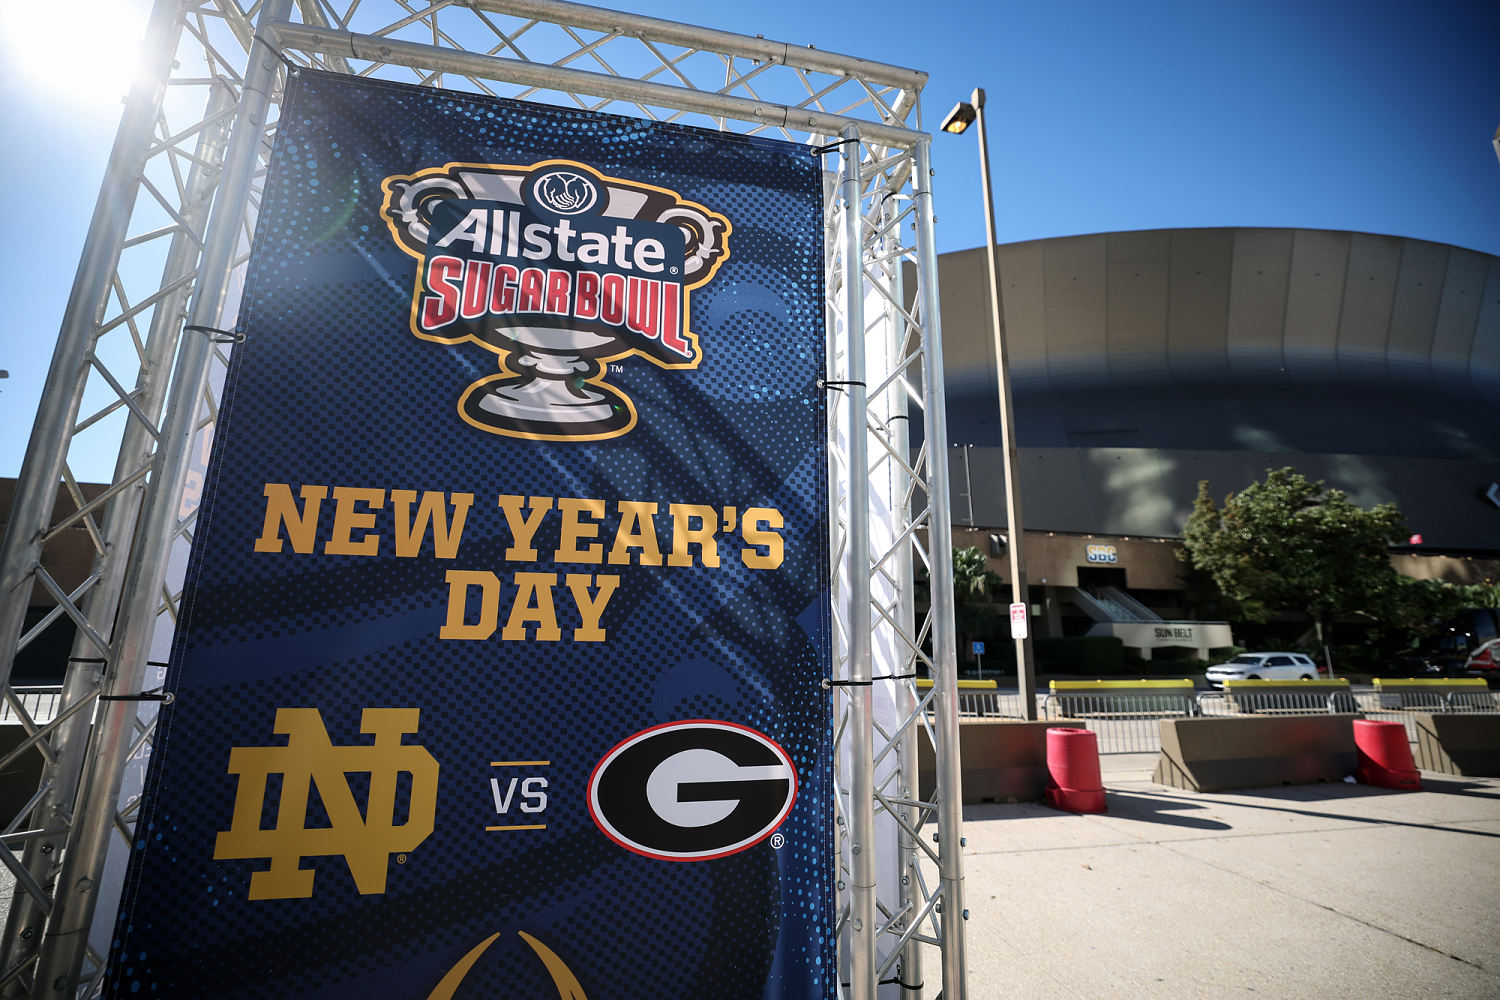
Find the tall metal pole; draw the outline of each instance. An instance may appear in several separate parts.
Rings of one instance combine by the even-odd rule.
[[[873,801],[872,672],[868,452],[863,305],[864,293],[861,157],[860,127],[850,124],[843,129],[844,176],[839,197],[843,214],[842,244],[848,379],[848,483],[849,649],[847,696],[850,704],[848,741],[850,761],[851,854],[850,963],[852,1000],[874,1000],[876,991],[876,868]]]
[[[227,118],[216,118],[233,105],[234,95],[227,83],[212,90],[205,116],[212,123],[202,131],[186,183],[182,217],[185,229],[172,238],[160,287],[182,286],[164,298],[153,312],[139,388],[138,407],[151,421],[159,420],[166,393],[168,373],[190,288],[184,281],[196,271],[199,241],[219,172],[229,125]],[[83,710],[65,722],[49,740],[58,758],[43,769],[43,784],[50,788],[33,814],[33,826],[47,833],[27,843],[22,864],[41,882],[64,844],[92,722],[91,713]],[[42,905],[18,884],[0,943],[0,968],[9,970],[33,957],[41,938],[38,932],[45,915]],[[86,617],[99,625],[106,640],[113,634],[111,617],[120,600],[127,568],[125,551],[106,550],[94,564],[99,581],[87,596]],[[74,642],[60,702],[65,707],[97,694],[105,659],[92,648],[91,639],[81,630]],[[155,445],[155,428],[134,419],[126,426],[113,482],[120,482],[147,462]],[[101,526],[102,537],[112,540],[129,539],[139,518],[144,487],[139,484],[110,503]],[[16,996],[16,983],[4,995]]]
[[[171,541],[177,527],[177,504],[190,462],[197,415],[207,379],[211,342],[200,329],[184,339],[173,378],[166,419],[126,583],[120,630],[113,640],[105,693],[121,698],[101,706],[88,765],[80,788],[75,829],[58,878],[57,899],[39,955],[35,998],[71,996],[79,981],[100,880],[115,819],[115,805],[135,723],[136,706],[127,696],[139,686],[154,627],[155,613]],[[269,46],[260,36],[252,47],[221,186],[210,217],[201,268],[188,325],[207,329],[219,323],[280,63]],[[261,26],[287,17],[292,0],[273,0],[261,10]]]
[[[19,478],[10,520],[0,552],[0,681],[8,680],[30,595],[34,568],[41,560],[44,540],[90,368],[89,357],[108,298],[153,136],[153,127],[164,95],[180,30],[178,3],[158,0],[149,21],[137,83],[131,87],[90,224]]]
[[[1007,343],[1002,320],[1002,302],[997,263],[997,241],[985,120],[985,92],[977,87],[971,94],[976,116],[987,239],[986,244],[991,327],[997,364],[997,388],[1004,453],[1004,492],[1009,535],[1008,548],[1012,603],[1025,607],[1027,623],[1023,636],[1015,640],[1020,695],[1025,719],[1037,720],[1036,683],[1030,625],[1030,608],[1025,566],[1022,510],[1017,478],[1017,455]]]
[[[914,831],[918,829],[922,818],[917,807],[918,741],[924,737],[920,724],[912,724],[899,739],[896,752],[900,803],[896,810],[901,824],[897,834],[898,884],[895,893],[899,911],[907,915],[895,925],[898,932],[905,933],[917,920],[916,915],[924,901],[920,889],[919,850]],[[909,524],[912,516],[911,442],[908,395],[899,385],[886,389],[878,409],[879,420],[886,430],[886,446],[900,461],[887,464],[888,476],[881,481],[892,501],[892,514],[896,524]],[[903,635],[915,635],[913,552],[911,546],[902,545],[893,559],[896,584],[895,603],[891,610]],[[923,946],[913,935],[905,945],[898,961],[903,1000],[920,1000]],[[919,699],[912,683],[887,681],[897,719],[914,719]],[[893,362],[902,355],[910,330],[887,306],[885,356]],[[892,260],[885,267],[882,278],[892,286],[895,301],[907,302],[902,263]],[[882,199],[882,230],[891,230],[897,225],[901,212],[893,198]],[[909,651],[906,656],[907,669],[897,669],[897,673],[913,673],[917,656]]]
[[[946,415],[943,405],[943,374],[930,147],[930,138],[923,137],[915,146],[914,197],[916,204],[918,288],[926,331],[924,375],[924,428],[927,452],[930,510],[928,524],[931,567],[931,604],[935,699],[935,755],[939,849],[939,872],[944,910],[941,926],[941,957],[944,1000],[966,1000],[965,910],[961,846],[962,810],[961,768],[959,756],[957,654],[954,606]]]

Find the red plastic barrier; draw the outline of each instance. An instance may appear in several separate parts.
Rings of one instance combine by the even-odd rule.
[[[1046,802],[1054,808],[1077,813],[1097,813],[1106,811],[1105,795],[1101,779],[1096,734],[1084,729],[1053,727],[1046,730],[1047,757],[1049,777],[1045,797]]]
[[[1420,772],[1416,769],[1404,725],[1398,722],[1370,720],[1355,720],[1353,726],[1358,758],[1356,777],[1362,783],[1387,789],[1416,791],[1421,789]]]

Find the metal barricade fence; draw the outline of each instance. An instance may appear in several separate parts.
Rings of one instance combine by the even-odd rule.
[[[1019,691],[999,690],[996,680],[960,680],[958,694],[959,714],[961,718],[1003,718],[1024,719],[1023,703]],[[916,681],[919,692],[924,694],[934,685],[930,679],[923,678]]]
[[[13,690],[22,707],[35,723],[43,724],[52,720],[56,715],[62,691],[61,684],[47,686],[17,687]],[[8,701],[0,700],[0,722],[19,721],[20,718]]]
[[[1043,719],[1073,720],[1096,734],[1099,754],[1155,753],[1160,751],[1160,724],[1163,719],[1191,717],[1199,714],[1198,704],[1191,681],[1104,682],[1052,682],[1051,689],[1043,698],[1041,715]]]
[[[1306,681],[1282,683],[1263,681],[1231,682],[1226,683],[1224,691],[1211,697],[1207,694],[1201,699],[1205,714],[1352,714],[1361,710],[1347,681]]]
[[[1471,684],[1443,687],[1432,681],[1429,688],[1401,688],[1402,682],[1377,683],[1375,690],[1353,690],[1345,680],[1281,682],[1260,681],[1228,682],[1223,691],[1196,691],[1190,681],[1052,682],[1051,690],[1040,698],[1039,719],[1069,721],[1096,733],[1100,755],[1160,752],[1160,723],[1163,719],[1260,714],[1363,714],[1366,718],[1402,722],[1412,743],[1417,737],[1413,715],[1424,712],[1475,712],[1500,714],[1500,692]],[[999,690],[995,681],[961,680],[958,696],[961,718],[1024,718],[1021,697],[1017,691]],[[923,680],[917,684],[924,691],[932,682]]]
[[[1500,714],[1500,692],[1490,690],[1483,679],[1375,679],[1373,690],[1357,693],[1361,711],[1370,719],[1401,722],[1404,726],[1409,741],[1415,743],[1418,738],[1415,715],[1425,713],[1467,713]]]

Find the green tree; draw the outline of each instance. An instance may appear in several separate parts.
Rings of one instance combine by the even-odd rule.
[[[1417,580],[1398,574],[1372,583],[1368,612],[1376,622],[1376,631],[1383,639],[1396,640],[1392,645],[1404,645],[1410,638],[1430,635],[1467,608],[1483,606],[1479,588],[1453,585],[1439,580]]]
[[[961,549],[954,548],[952,552],[954,579],[954,595],[956,604],[964,604],[974,600],[986,601],[994,589],[998,588],[1003,581],[998,575],[989,569],[987,560],[976,546]]]
[[[1208,481],[1202,481],[1184,535],[1185,558],[1194,568],[1207,572],[1224,596],[1235,603],[1244,619],[1265,622],[1274,611],[1301,609],[1323,630],[1337,618],[1359,615],[1374,620],[1390,617],[1402,596],[1429,598],[1405,587],[1389,560],[1389,546],[1408,535],[1403,516],[1393,504],[1382,504],[1367,510],[1351,502],[1345,493],[1310,480],[1290,467],[1268,471],[1265,480],[1226,497],[1221,508],[1214,503]]]
[[[989,569],[987,559],[977,547],[952,549],[955,611],[955,624],[958,634],[960,659],[970,659],[971,640],[986,638],[994,632],[1000,619],[1000,612],[989,600],[991,595],[1003,582],[998,574]]]

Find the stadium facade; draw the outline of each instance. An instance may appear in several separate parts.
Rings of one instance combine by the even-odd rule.
[[[1140,629],[1110,629],[1107,624],[1186,618],[1180,560],[1175,557],[1200,479],[1220,498],[1285,465],[1346,492],[1361,506],[1394,501],[1422,541],[1392,554],[1407,575],[1471,583],[1500,577],[1500,258],[1462,248],[1391,236],[1303,229],[1218,228],[1124,232],[1031,241],[1000,246],[998,261],[1014,401],[1028,581],[1039,634],[1119,633],[1131,647]],[[978,545],[1004,577],[1007,531],[995,386],[996,367],[988,321],[984,252],[983,248],[939,256],[955,545]],[[1164,644],[1204,652],[1221,637],[1157,627]]]

